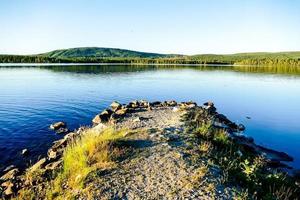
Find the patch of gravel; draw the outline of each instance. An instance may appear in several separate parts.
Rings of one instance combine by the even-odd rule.
[[[217,170],[207,168],[207,160],[197,156],[197,147],[186,144],[192,139],[183,133],[184,125],[181,119],[185,111],[177,110],[175,112],[173,107],[163,107],[161,108],[156,108],[150,111],[144,110],[137,112],[128,114],[121,121],[116,124],[118,128],[127,127],[125,128],[143,130],[142,133],[138,133],[130,136],[135,147],[133,151],[133,155],[119,163],[118,167],[104,172],[87,185],[93,191],[94,199],[194,199],[228,199],[228,195],[226,195],[226,189],[218,183],[218,174]],[[203,169],[208,171],[202,173]]]

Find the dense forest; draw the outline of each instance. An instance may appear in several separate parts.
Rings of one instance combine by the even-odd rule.
[[[267,53],[262,52],[260,53],[245,53],[221,55],[213,54],[206,54],[189,56],[172,54],[161,54],[140,52],[127,50],[108,48],[100,48],[92,47],[90,48],[77,48],[58,50],[42,54],[32,55],[0,55],[0,63],[117,63],[140,64],[225,64],[248,65],[281,65],[300,66],[300,52],[289,52]]]

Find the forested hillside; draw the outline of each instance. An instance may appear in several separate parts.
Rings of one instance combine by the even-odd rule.
[[[86,48],[77,48],[57,50],[46,53],[34,55],[0,55],[0,63],[127,63],[131,64],[135,63],[154,64],[229,64],[252,65],[283,65],[300,66],[300,52],[282,52],[272,53],[264,52],[254,53],[222,54],[205,54],[188,56],[186,55],[166,54],[150,53],[127,50],[120,49],[108,48],[84,47]]]

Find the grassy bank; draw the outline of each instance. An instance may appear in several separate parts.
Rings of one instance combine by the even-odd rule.
[[[296,180],[283,171],[279,169],[270,168],[267,164],[266,160],[263,156],[255,154],[250,151],[244,146],[237,143],[236,142],[225,129],[215,127],[210,120],[203,121],[203,118],[200,117],[196,109],[186,115],[186,119],[188,127],[188,132],[192,132],[198,139],[199,151],[201,152],[199,156],[206,159],[209,159],[210,167],[218,167],[221,171],[221,177],[220,182],[225,185],[229,185],[235,188],[234,199],[250,199],[279,200],[297,199],[300,195],[300,188],[295,184]]]

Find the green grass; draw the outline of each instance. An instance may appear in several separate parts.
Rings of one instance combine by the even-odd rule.
[[[113,144],[118,141],[124,138],[128,131],[126,130],[116,130],[109,128],[101,132],[95,131],[91,129],[86,130],[81,136],[72,143],[68,145],[64,152],[63,159],[63,168],[53,174],[52,179],[44,183],[45,187],[42,191],[36,191],[34,187],[25,188],[19,191],[19,198],[20,196],[24,199],[44,198],[49,199],[73,199],[78,191],[85,192],[84,184],[86,179],[89,174],[97,170],[111,168],[115,166],[117,160],[124,152]],[[27,175],[28,179],[37,179],[39,178],[34,174]]]

